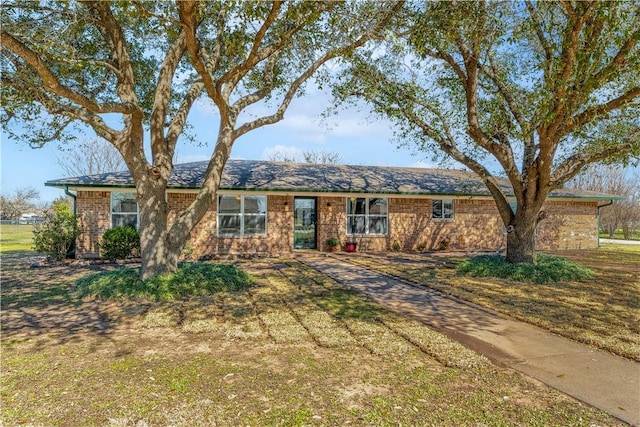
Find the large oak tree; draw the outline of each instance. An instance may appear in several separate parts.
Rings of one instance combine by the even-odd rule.
[[[313,77],[322,78],[322,67],[331,61],[349,54],[378,36],[401,2],[187,1],[169,2],[52,1],[48,2],[10,1],[2,3],[2,123],[19,138],[36,147],[53,140],[71,137],[70,126],[81,124],[112,144],[122,155],[135,183],[139,208],[143,278],[175,270],[180,253],[192,230],[215,200],[223,169],[235,140],[252,130],[281,120],[292,99],[301,93],[306,82]],[[219,121],[218,134],[203,184],[195,200],[173,223],[169,224],[165,189],[173,168],[172,161],[178,139],[184,132],[190,110],[200,96],[207,96],[215,105]]]
[[[560,188],[591,162],[637,160],[640,156],[640,7],[637,2],[570,1],[527,2],[454,2],[408,3],[391,31],[387,32],[386,42],[375,49],[358,54],[336,93],[343,99],[365,99],[380,113],[398,123],[399,138],[428,151],[445,154],[461,163],[482,178],[493,197],[507,230],[507,261],[535,263],[535,227],[544,216],[543,206],[550,192]],[[500,175],[509,179],[517,203],[515,212],[498,181]]]

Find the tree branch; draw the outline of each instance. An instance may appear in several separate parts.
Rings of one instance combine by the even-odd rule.
[[[640,96],[640,87],[633,87],[623,94],[611,100],[604,104],[596,105],[589,107],[582,113],[575,117],[570,118],[563,129],[565,134],[569,133],[576,128],[584,125],[590,122],[599,116],[620,108],[630,103]]]
[[[628,55],[637,44],[637,43],[640,38],[640,29],[638,29],[628,38],[616,54],[612,61],[591,79],[597,84],[598,88],[605,82],[609,80],[614,73],[626,65]]]
[[[183,100],[176,113],[170,123],[167,132],[166,141],[167,139],[168,152],[173,153],[178,139],[182,133],[186,124],[189,112],[193,104],[203,92],[204,86],[201,80],[199,80],[193,84],[183,99]]]
[[[560,188],[568,181],[580,173],[581,170],[585,165],[598,162],[617,154],[630,152],[635,147],[637,147],[640,140],[640,130],[637,130],[628,136],[625,142],[616,145],[591,154],[577,153],[571,156],[566,159],[556,167],[552,174],[551,185],[552,190]]]
[[[152,155],[154,159],[154,164],[161,160],[170,162],[173,156],[173,151],[165,143],[164,130],[164,126],[171,97],[173,79],[177,68],[186,50],[186,44],[184,30],[169,48],[161,66],[154,96],[154,101],[151,114],[150,127]]]
[[[116,91],[121,100],[127,105],[131,105],[131,109],[130,114],[141,122],[143,115],[142,111],[139,106],[135,90],[135,79],[130,57],[127,49],[125,37],[121,27],[114,17],[111,11],[111,3],[102,1],[87,1],[81,0],[85,2],[88,8],[98,15],[97,25],[103,28],[106,32],[111,43],[111,53],[116,63],[116,67],[119,71],[117,78]]]
[[[236,116],[245,108],[263,99],[269,95],[273,88],[272,86],[275,66],[277,59],[277,54],[273,54],[268,60],[263,73],[263,87],[260,89],[237,100],[232,107]]]
[[[551,66],[551,62],[553,58],[552,51],[549,43],[544,34],[539,17],[533,5],[530,0],[526,0],[525,3],[530,16],[535,26],[535,31],[538,39],[542,47],[544,53],[546,65],[545,68],[545,73],[546,75],[550,74]]]
[[[364,34],[354,42],[326,53],[319,58],[294,80],[285,94],[280,105],[274,114],[262,117],[250,122],[245,123],[233,132],[233,137],[235,139],[256,128],[271,124],[276,123],[282,119],[287,108],[301,86],[323,65],[330,60],[349,53],[360,47],[377,35],[378,32],[385,27],[395,12],[401,8],[405,1],[398,1],[394,5],[376,24],[371,30]]]
[[[579,36],[580,32],[595,10],[596,2],[589,2],[586,9],[579,17],[575,15],[575,10],[571,4],[565,2],[564,4],[568,11],[571,11],[569,22],[572,26],[567,29],[562,41],[563,45],[560,55],[560,63],[564,65],[559,75],[555,76],[553,80],[555,83],[555,104],[553,108],[553,122],[547,127],[548,131],[544,132],[552,136],[566,119],[566,107],[571,104],[569,97],[567,94],[567,88],[570,87],[569,82],[570,77],[573,72],[579,47]],[[547,138],[543,138],[542,141],[547,140]]]
[[[196,15],[197,1],[193,0],[185,0],[177,2],[180,19],[185,32],[187,47],[193,66],[201,77],[206,93],[219,108],[221,124],[225,126],[232,126],[229,115],[228,106],[221,93],[221,89],[214,80],[212,72],[206,63],[212,64],[204,58],[196,36],[196,30],[198,26]],[[222,32],[222,25],[219,20],[218,25],[218,30],[219,40]]]
[[[302,28],[300,25],[289,31],[288,34],[281,37],[279,42],[264,49],[260,50],[260,46],[267,31],[275,21],[283,2],[279,0],[272,2],[270,13],[261,26],[255,37],[249,54],[242,64],[226,72],[220,79],[220,83],[227,82],[234,87],[254,66],[274,53],[283,42],[287,38]]]
[[[86,109],[95,113],[112,113],[131,114],[134,110],[133,106],[116,103],[109,103],[99,104],[61,83],[43,60],[39,54],[32,50],[12,35],[5,31],[2,31],[0,41],[3,45],[21,58],[34,69],[41,79],[45,88],[55,94],[79,105]]]

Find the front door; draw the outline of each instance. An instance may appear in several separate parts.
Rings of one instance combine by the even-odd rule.
[[[317,249],[316,211],[316,207],[317,199],[313,197],[294,197],[294,249]]]

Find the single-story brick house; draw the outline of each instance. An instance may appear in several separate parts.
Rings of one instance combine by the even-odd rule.
[[[218,199],[193,232],[188,246],[196,257],[221,253],[287,253],[297,250],[327,250],[327,238],[336,237],[343,243],[356,241],[358,251],[413,250],[480,250],[493,251],[505,249],[506,237],[495,203],[481,180],[472,173],[458,170],[307,164],[230,159],[225,168]],[[100,236],[109,227],[125,224],[138,225],[138,212],[133,182],[128,171],[47,181],[45,185],[60,188],[75,196],[76,207],[84,232],[77,241],[78,257],[98,257]],[[620,197],[585,191],[564,189],[552,192],[545,207],[547,218],[539,224],[536,237],[537,249],[567,249],[596,248],[598,244],[598,208]],[[175,166],[166,193],[171,216],[175,216],[195,199],[208,162],[195,162]],[[504,192],[510,193],[508,182],[504,181]]]

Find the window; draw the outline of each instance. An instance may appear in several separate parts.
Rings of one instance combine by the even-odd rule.
[[[133,192],[111,192],[111,227],[124,226],[130,226],[137,229],[139,224],[138,206],[136,199],[136,194]]]
[[[388,203],[386,198],[353,198],[347,200],[347,234],[353,235],[357,234],[386,235],[388,228]]]
[[[218,235],[237,235],[241,236],[266,235],[266,196],[243,196],[225,195],[218,198]]]
[[[446,220],[455,218],[454,217],[453,200],[449,199],[441,199],[437,200],[432,200],[432,218],[435,219]]]

